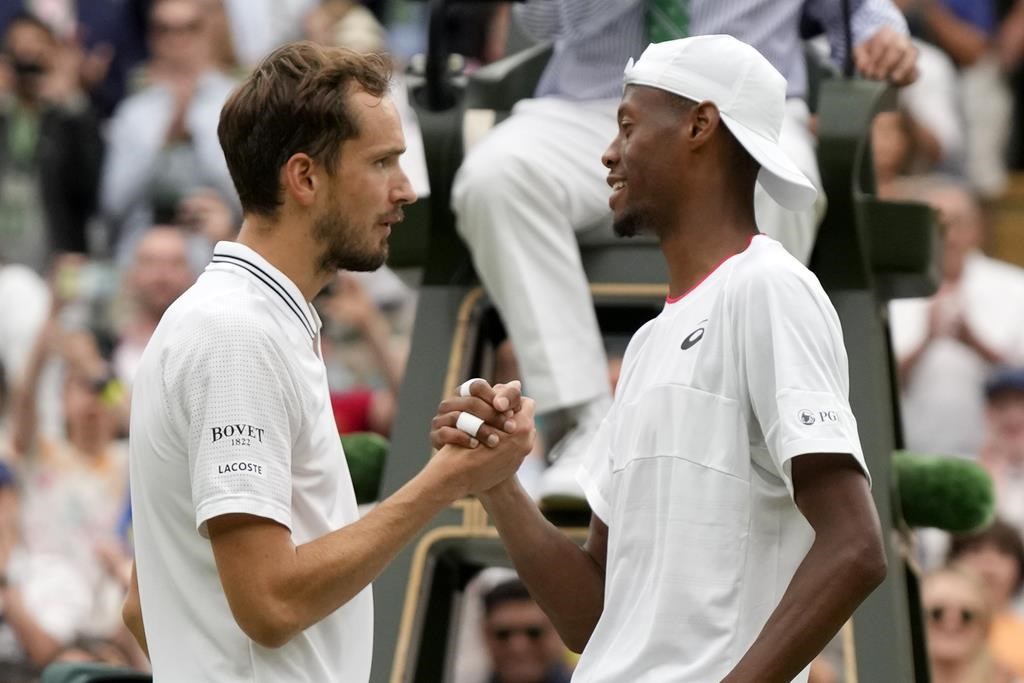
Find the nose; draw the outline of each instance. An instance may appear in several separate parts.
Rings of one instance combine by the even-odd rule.
[[[400,170],[400,176],[399,181],[392,194],[392,202],[400,206],[410,204],[416,201],[417,196],[404,170]]]
[[[609,145],[602,155],[601,160],[604,166],[609,169],[613,169],[619,160],[619,153],[618,148],[619,140],[619,136],[617,136]]]

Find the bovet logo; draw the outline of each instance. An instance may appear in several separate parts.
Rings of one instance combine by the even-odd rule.
[[[262,444],[262,439],[265,429],[246,424],[238,424],[230,424],[211,428],[211,443],[215,443],[225,438],[239,438],[254,439]]]

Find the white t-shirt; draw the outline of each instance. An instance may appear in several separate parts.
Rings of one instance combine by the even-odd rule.
[[[369,586],[341,608],[277,649],[267,649],[250,640],[234,621],[224,594],[205,529],[206,520],[226,513],[246,513],[269,518],[289,528],[297,546],[358,520],[356,501],[329,400],[325,368],[319,354],[319,318],[294,284],[255,252],[239,244],[221,242],[216,246],[212,262],[194,285],[168,309],[142,357],[132,395],[130,457],[135,549],[143,617],[156,682],[367,682],[372,646],[372,600]]]
[[[744,252],[729,258],[684,297],[667,302],[661,314],[636,332],[626,352],[614,402],[578,475],[593,511],[609,527],[604,610],[577,667],[574,682],[701,683],[721,680],[742,657],[763,627],[813,541],[813,531],[793,502],[789,460],[803,453],[850,453],[864,467],[856,424],[848,403],[848,364],[838,317],[816,278],[773,239],[758,234]]]

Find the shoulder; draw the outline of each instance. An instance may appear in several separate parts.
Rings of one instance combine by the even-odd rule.
[[[727,288],[734,299],[761,301],[771,298],[791,296],[828,299],[817,277],[779,243],[765,235],[758,235],[753,241],[731,272]]]
[[[160,326],[168,325],[168,349],[176,349],[192,357],[208,356],[222,359],[232,354],[250,354],[261,351],[282,357],[286,356],[280,344],[282,333],[279,320],[273,313],[270,303],[263,297],[258,296],[244,280],[234,283],[219,283],[215,273],[207,273],[169,308]]]
[[[1008,286],[1017,288],[1024,287],[1024,269],[1016,265],[978,253],[968,256],[967,277],[984,278],[986,283],[995,286]]]

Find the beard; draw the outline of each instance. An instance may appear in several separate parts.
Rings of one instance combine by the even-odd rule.
[[[616,235],[620,237],[631,238],[646,233],[654,233],[650,216],[645,212],[634,209],[625,211],[624,213],[613,221],[613,230]]]
[[[372,244],[372,235],[360,242],[358,230],[344,214],[341,208],[332,204],[332,208],[317,218],[314,227],[313,236],[323,249],[319,265],[322,272],[331,272],[342,269],[352,271],[374,271],[386,262],[388,254],[388,245],[386,237],[381,238],[380,243]]]

